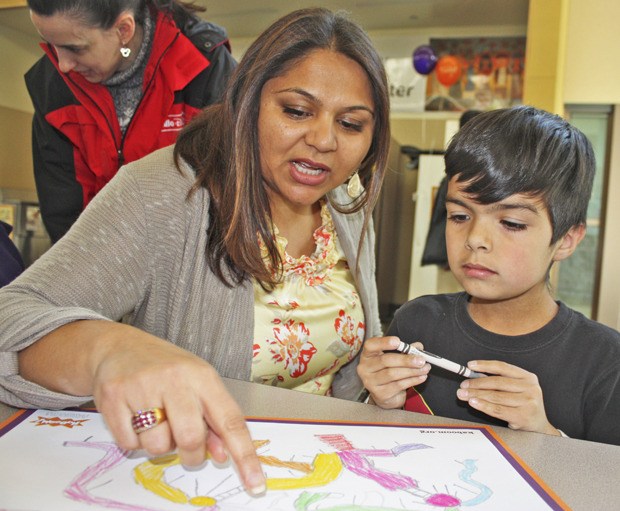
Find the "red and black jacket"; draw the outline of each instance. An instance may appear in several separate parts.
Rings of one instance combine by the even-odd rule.
[[[32,130],[34,173],[43,221],[54,243],[67,231],[88,203],[116,173],[121,165],[138,159],[157,149],[174,143],[181,128],[205,106],[218,101],[236,64],[230,53],[226,34],[220,27],[195,17],[188,16],[183,21],[182,29],[170,18],[158,13],[152,47],[144,75],[142,99],[124,135],[120,129],[112,96],[105,86],[91,83],[75,72],[63,73],[59,71],[56,53],[48,44],[41,45],[46,53],[24,76],[35,110]]]

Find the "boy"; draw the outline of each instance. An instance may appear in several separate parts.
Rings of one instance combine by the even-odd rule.
[[[549,284],[549,271],[553,263],[570,257],[585,235],[585,222],[595,169],[593,150],[585,135],[559,117],[529,106],[491,111],[475,117],[454,136],[444,157],[448,181],[446,237],[449,267],[465,291],[461,293],[420,297],[399,308],[386,336],[366,341],[357,370],[375,403],[384,408],[404,408],[454,418],[620,445],[620,334],[553,300]],[[428,364],[420,357],[393,352],[400,339],[489,376],[470,380]]]

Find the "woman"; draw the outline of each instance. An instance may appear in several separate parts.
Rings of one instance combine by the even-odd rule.
[[[235,63],[229,51],[227,35],[223,29],[196,16],[195,12],[203,9],[184,2],[153,0],[28,0],[32,21],[45,42],[42,46],[46,54],[26,74],[26,82],[35,110],[33,125],[33,154],[35,179],[44,223],[53,243],[65,234],[87,204],[116,173],[120,166],[173,143],[179,131],[202,108],[220,99]]]
[[[376,291],[371,213],[385,171],[390,138],[387,82],[380,58],[362,29],[342,15],[321,8],[292,12],[267,29],[248,50],[234,74],[221,104],[210,106],[184,130],[175,147],[163,149],[123,168],[87,208],[70,232],[12,285],[0,290],[1,399],[16,406],[68,407],[93,399],[119,444],[126,449],[144,448],[155,455],[176,448],[184,464],[195,465],[203,462],[205,445],[220,460],[226,448],[239,466],[247,488],[260,492],[264,481],[243,417],[218,376],[268,383],[356,400],[363,389],[355,368],[363,339],[381,334]]]

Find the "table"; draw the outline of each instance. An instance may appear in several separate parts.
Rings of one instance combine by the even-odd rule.
[[[620,509],[620,447],[597,443],[540,434],[514,431],[507,428],[494,427],[492,428],[513,452],[519,457],[569,506],[575,511],[587,511],[613,509]],[[398,410],[384,410],[372,405],[319,396],[240,381],[225,379],[226,386],[237,400],[245,414],[253,417],[356,421],[407,424],[472,425],[468,422]],[[0,423],[18,410],[0,403]]]

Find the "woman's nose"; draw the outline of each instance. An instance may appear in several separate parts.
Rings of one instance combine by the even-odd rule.
[[[68,51],[61,49],[56,48],[57,54],[59,61],[59,68],[62,73],[67,73],[74,69],[76,64],[75,60]]]
[[[338,143],[333,120],[319,117],[314,120],[309,127],[306,137],[306,142],[310,145],[317,148],[317,150],[324,152],[327,151],[333,151],[337,149]]]

